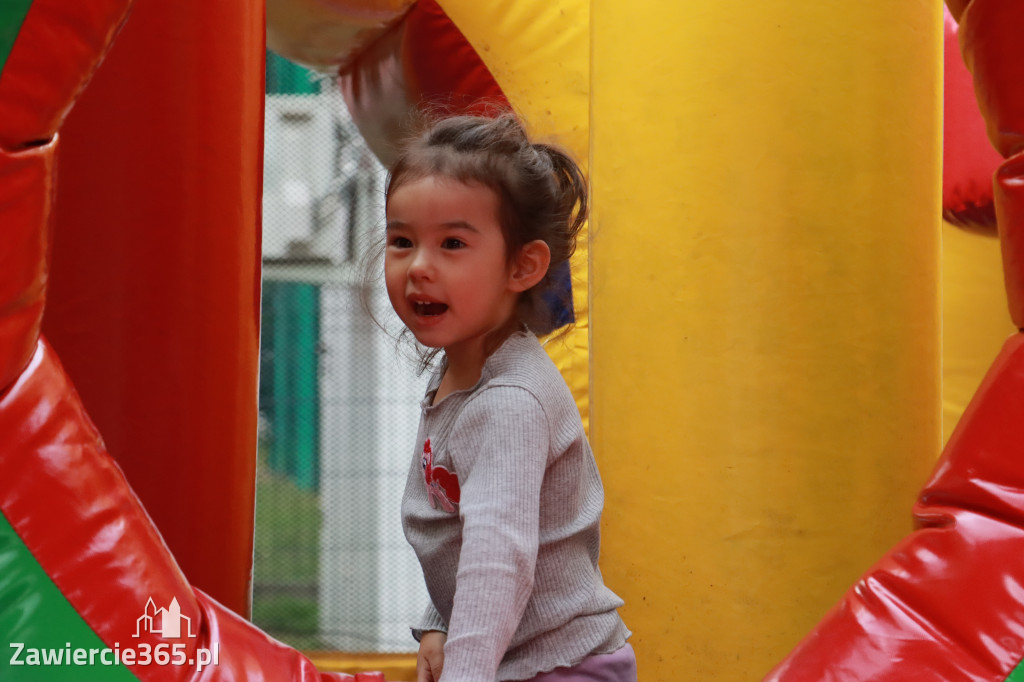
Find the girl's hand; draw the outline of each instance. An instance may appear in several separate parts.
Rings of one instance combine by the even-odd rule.
[[[422,635],[417,658],[417,682],[439,682],[442,672],[444,660],[443,648],[447,638],[447,633],[438,631],[428,631]]]

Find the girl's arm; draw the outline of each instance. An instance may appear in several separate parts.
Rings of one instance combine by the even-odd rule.
[[[451,451],[460,478],[461,496],[459,512],[463,520],[463,535],[455,594],[445,650],[445,682],[477,682],[496,679],[498,666],[507,650],[532,593],[539,534],[539,498],[549,451],[549,434],[546,413],[533,395],[522,388],[501,386],[483,390],[469,402],[452,430]]]

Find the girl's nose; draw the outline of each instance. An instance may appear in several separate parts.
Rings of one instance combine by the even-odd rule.
[[[414,254],[410,263],[409,270],[409,276],[414,279],[429,279],[433,273],[433,267],[430,256],[426,249],[417,249]]]

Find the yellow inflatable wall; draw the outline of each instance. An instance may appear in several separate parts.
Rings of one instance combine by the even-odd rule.
[[[942,229],[943,242],[942,299],[943,331],[942,375],[943,443],[948,439],[985,373],[1008,336],[1017,331],[1009,319],[999,242],[996,237],[966,231],[945,222]]]
[[[623,593],[644,679],[757,680],[802,637],[867,566],[910,529],[909,508],[940,447],[939,330],[941,7],[933,3],[806,3],[703,0],[682,4],[596,0],[592,4],[591,162],[594,197],[591,250],[592,437],[608,490],[603,568],[610,584]]]

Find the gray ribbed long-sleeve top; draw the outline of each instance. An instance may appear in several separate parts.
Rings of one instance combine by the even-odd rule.
[[[559,666],[572,666],[590,654],[612,652],[623,646],[630,633],[615,610],[624,602],[605,586],[598,567],[600,515],[605,494],[570,390],[534,335],[522,332],[513,334],[486,361],[479,382],[470,389],[454,392],[431,406],[444,366],[433,376],[424,400],[416,448],[402,503],[403,529],[421,564],[431,602],[413,634],[432,629],[448,632],[442,682],[478,682],[526,679]]]

